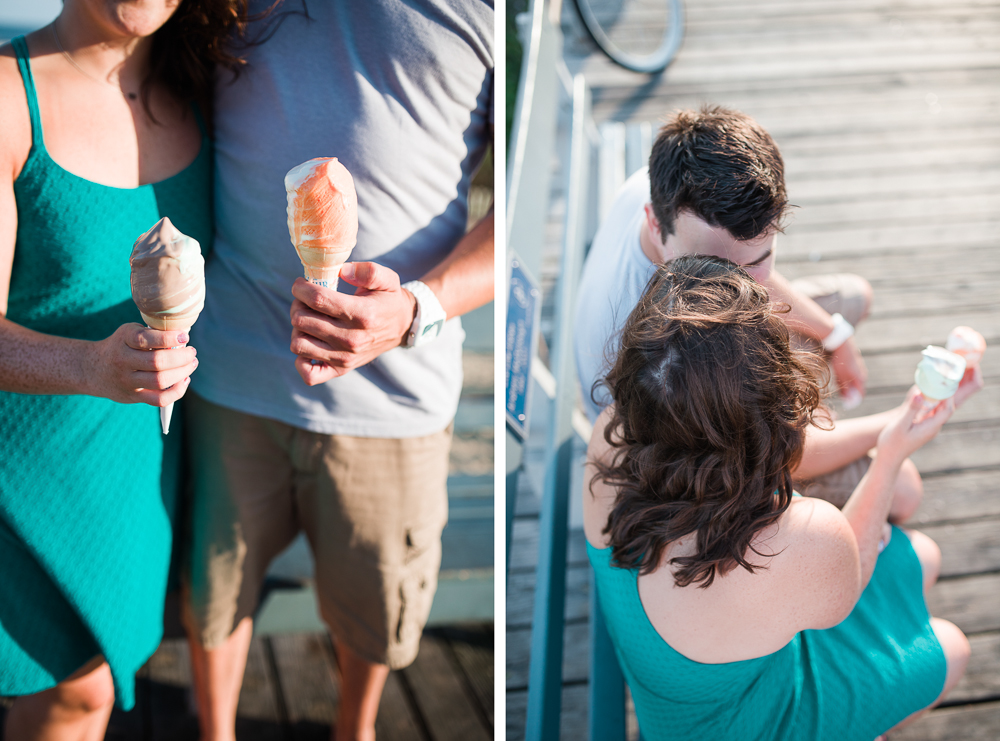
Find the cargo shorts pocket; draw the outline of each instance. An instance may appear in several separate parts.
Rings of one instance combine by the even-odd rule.
[[[405,552],[399,589],[400,611],[396,629],[396,643],[402,646],[412,645],[415,651],[430,611],[436,589],[441,559],[441,526],[432,526],[407,530],[405,537]]]

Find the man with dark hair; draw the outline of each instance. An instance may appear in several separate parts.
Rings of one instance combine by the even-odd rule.
[[[849,273],[788,282],[774,267],[776,243],[788,205],[782,157],[772,137],[750,116],[717,106],[703,106],[699,111],[685,110],[674,113],[660,131],[652,149],[649,164],[626,181],[596,235],[585,264],[576,316],[574,346],[586,412],[592,423],[609,400],[606,390],[598,385],[616,351],[616,336],[658,265],[683,255],[704,254],[727,258],[740,265],[767,288],[772,302],[787,304],[791,309],[783,315],[796,347],[824,353],[846,405],[859,404],[865,389],[866,368],[853,337],[854,326],[868,314],[873,290],[863,278]],[[803,457],[794,474],[801,492],[843,505],[870,465],[868,453],[888,419],[884,413],[838,422],[833,430],[810,429]],[[922,484],[915,466],[908,460],[901,471],[890,519],[903,522],[915,511],[922,497]]]

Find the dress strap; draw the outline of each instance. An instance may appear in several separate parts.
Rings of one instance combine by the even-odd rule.
[[[30,55],[24,35],[12,38],[11,43],[15,51],[18,65],[25,89],[31,125],[33,146],[39,147],[43,145],[43,140],[41,120],[35,87],[30,64]]]

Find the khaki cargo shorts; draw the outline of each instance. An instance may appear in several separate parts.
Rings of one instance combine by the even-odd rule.
[[[187,527],[183,618],[188,629],[208,650],[221,645],[244,617],[253,616],[269,563],[304,530],[315,559],[315,584],[321,615],[335,637],[368,661],[399,669],[413,662],[436,588],[441,556],[441,533],[447,521],[447,479],[451,428],[425,437],[397,439],[365,438],[320,434],[220,407],[190,392],[185,400],[186,426],[193,484]]]
[[[794,287],[811,298],[830,314],[839,313],[851,324],[856,326],[870,311],[866,282],[859,276],[852,274],[828,274],[791,281]],[[795,488],[801,494],[826,500],[839,507],[843,506],[870,466],[871,459],[867,454],[837,470],[808,481],[795,481]],[[791,344],[795,350],[806,350],[821,354],[821,345],[813,339],[792,333]]]

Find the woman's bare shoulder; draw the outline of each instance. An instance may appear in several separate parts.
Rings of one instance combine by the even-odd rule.
[[[796,497],[782,518],[777,533],[766,545],[781,557],[774,559],[773,572],[780,590],[794,606],[802,629],[821,629],[834,626],[846,618],[856,603],[861,591],[861,576],[859,552],[853,530],[839,509],[826,501],[807,497]]]

